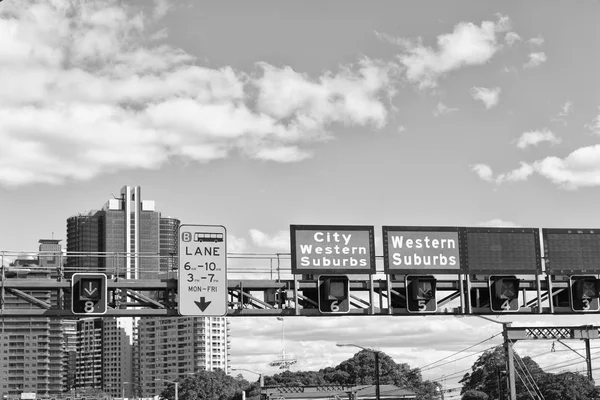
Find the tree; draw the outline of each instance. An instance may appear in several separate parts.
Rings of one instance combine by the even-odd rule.
[[[546,400],[559,400],[563,399],[576,400],[584,400],[600,398],[600,390],[594,386],[592,382],[587,377],[577,373],[569,372],[558,374],[546,374],[546,378],[541,387],[542,394]]]
[[[546,400],[579,400],[600,398],[600,392],[587,377],[577,373],[571,373],[553,374],[544,372],[535,361],[528,357],[521,358],[514,353],[514,360],[516,377],[516,394],[518,400],[531,399],[530,393],[541,393]],[[499,398],[499,385],[503,386],[501,391],[506,394],[508,390],[506,386],[505,353],[503,346],[498,346],[492,350],[488,350],[481,355],[472,366],[472,372],[465,374],[460,383],[464,383],[460,394],[466,394],[471,391],[483,392],[493,399]],[[527,388],[523,382],[527,382]]]
[[[376,381],[375,352],[366,350],[362,350],[349,359],[334,367],[327,367],[319,371],[293,372],[288,371],[269,377],[265,377],[265,386],[292,385],[374,385]],[[422,400],[436,399],[436,390],[437,384],[429,381],[423,381],[419,368],[412,369],[407,363],[398,364],[390,357],[383,352],[379,352],[379,380],[381,385],[390,384],[409,389],[415,391]]]
[[[491,350],[485,351],[475,362],[471,368],[472,372],[464,375],[460,382],[464,384],[460,393],[463,394],[470,390],[474,390],[482,392],[494,399],[500,398],[500,392],[507,393],[506,374],[506,361],[504,346],[500,345]],[[515,368],[520,371],[524,368],[531,374],[535,383],[544,379],[544,373],[537,363],[529,357],[520,358],[516,353],[514,357]],[[520,380],[516,382],[516,387],[517,399],[521,396],[527,396],[523,398],[529,398],[529,392]]]
[[[485,393],[480,391],[474,390],[467,390],[462,396],[461,400],[488,400],[489,396]]]
[[[214,371],[202,371],[183,380],[178,380],[179,384],[178,393],[179,400],[240,400],[242,397],[242,391],[251,389],[250,383],[243,379],[231,377],[221,370]],[[174,385],[170,384],[160,393],[160,398],[164,400],[174,400]]]
[[[284,372],[273,376],[267,376],[264,378],[265,386],[304,386],[328,384],[321,372],[311,371],[301,371],[297,372],[285,371]]]

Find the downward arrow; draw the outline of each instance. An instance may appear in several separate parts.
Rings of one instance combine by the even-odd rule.
[[[211,301],[206,302],[205,299],[205,297],[201,297],[199,303],[198,301],[194,301],[195,303],[202,312],[204,312],[211,303]]]
[[[84,291],[88,294],[86,295],[91,296],[97,289],[97,287],[93,287],[93,285],[91,281],[88,284],[88,288],[84,288]]]

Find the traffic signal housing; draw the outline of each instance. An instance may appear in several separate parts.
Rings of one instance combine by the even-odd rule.
[[[506,276],[490,276],[489,281],[490,305],[491,310],[495,312],[517,312],[520,308],[518,300],[519,292],[520,280],[514,276]]]
[[[74,315],[102,315],[106,313],[107,309],[107,275],[100,273],[76,273],[72,275],[71,286],[71,310]]]
[[[324,314],[339,314],[348,313],[350,308],[350,301],[349,278],[344,275],[322,275],[318,277],[318,307],[320,312]]]
[[[593,312],[600,310],[600,303],[599,299],[600,295],[600,280],[593,276],[570,276],[569,281],[571,304],[572,311]]]
[[[435,313],[437,310],[436,287],[436,280],[433,276],[427,275],[405,275],[406,299],[407,311],[411,313]]]

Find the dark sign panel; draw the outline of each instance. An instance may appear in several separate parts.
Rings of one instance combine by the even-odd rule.
[[[452,227],[403,227],[383,226],[384,269],[386,273],[405,274],[434,273],[460,273],[462,268],[461,259],[460,228]]]
[[[366,274],[375,273],[374,230],[371,226],[290,225],[292,274],[319,274],[323,273],[334,274]]]
[[[557,274],[584,273],[600,273],[600,230],[562,229],[543,229],[544,244],[546,257],[546,270],[551,273]]]
[[[464,228],[464,234],[466,253],[466,268],[471,273],[492,273],[533,274],[541,272],[541,257],[539,237],[539,230],[534,228]]]

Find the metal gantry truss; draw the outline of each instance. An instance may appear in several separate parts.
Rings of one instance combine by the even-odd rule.
[[[298,276],[291,279],[228,279],[227,316],[321,316],[317,306],[317,276]],[[0,283],[0,316],[20,317],[39,316],[71,317],[70,303],[71,299],[71,282],[68,276],[39,278],[26,273],[12,274],[14,270],[3,268]],[[108,307],[105,317],[163,316],[177,316],[177,277],[158,279],[126,279],[108,275]],[[390,316],[419,315],[408,311],[406,307],[406,289],[404,279],[388,275],[383,279],[376,279],[371,276],[350,276],[350,311],[342,315],[386,315]],[[499,315],[504,313],[493,312],[489,306],[488,280],[459,275],[455,278],[439,277],[437,284],[437,310],[427,315]],[[564,301],[569,283],[559,277],[542,279],[536,276],[532,278],[522,277],[519,296],[520,310],[509,314],[535,314],[550,315],[575,313]],[[23,307],[23,302],[29,303],[29,307]]]

